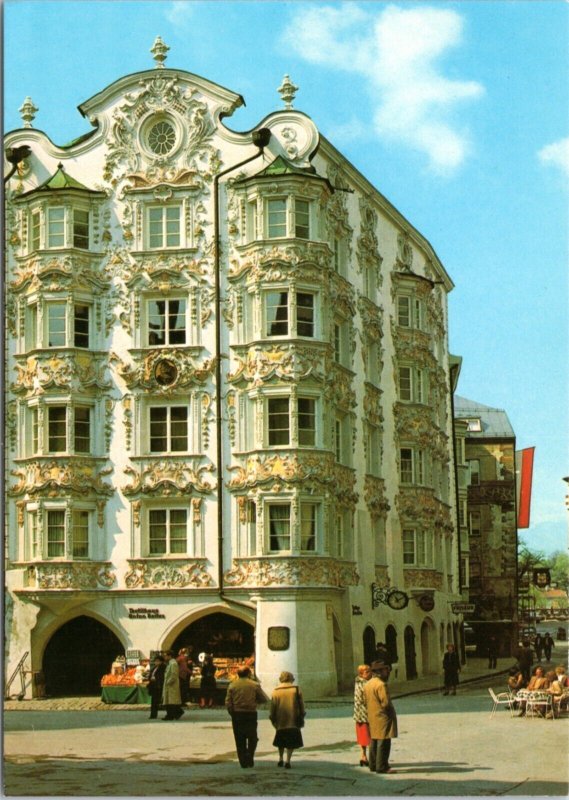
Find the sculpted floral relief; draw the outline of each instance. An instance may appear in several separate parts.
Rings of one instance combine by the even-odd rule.
[[[235,559],[230,570],[224,574],[224,584],[231,587],[304,586],[327,586],[338,588],[359,584],[360,578],[355,564],[320,558],[290,558],[283,557],[276,559]]]
[[[13,392],[17,394],[25,393],[29,397],[44,393],[48,389],[55,388],[78,392],[88,389],[100,391],[110,388],[110,381],[105,380],[106,365],[104,358],[87,353],[72,352],[53,354],[52,350],[26,357],[23,363],[16,363],[15,368],[18,373],[16,380],[10,387]]]
[[[167,559],[154,561],[150,560],[129,561],[130,568],[123,578],[127,589],[169,589],[206,588],[214,585],[214,581],[208,572],[205,560],[188,559],[182,560]]]
[[[212,473],[215,467],[211,464],[199,465],[196,459],[179,461],[175,461],[173,459],[153,462],[142,466],[140,470],[128,466],[124,468],[124,473],[131,477],[132,483],[123,486],[122,490],[125,495],[130,496],[140,494],[147,494],[161,496],[177,496],[190,495],[195,492],[210,493],[215,489],[215,485],[207,481],[207,474]]]
[[[9,488],[9,493],[12,497],[26,494],[33,496],[38,495],[59,497],[68,494],[87,496],[91,494],[108,495],[113,494],[113,488],[103,480],[103,477],[112,473],[112,467],[101,469],[94,463],[85,459],[74,458],[65,463],[58,461],[33,461],[20,468],[12,470],[11,474],[19,479],[18,483]]]
[[[235,258],[230,260],[228,279],[233,280],[240,278],[246,274],[249,283],[258,281],[271,282],[282,280],[293,276],[320,281],[322,273],[326,268],[329,257],[329,248],[326,243],[307,241],[296,245],[257,242],[247,247],[240,259]]]
[[[260,346],[249,348],[245,357],[236,356],[237,368],[227,376],[229,382],[236,383],[242,381],[246,382],[252,387],[257,387],[274,377],[284,381],[297,381],[308,377],[312,377],[319,381],[323,380],[323,351],[317,348],[282,344],[265,349]]]
[[[404,588],[427,588],[443,591],[443,575],[435,570],[421,569],[412,569],[406,568],[404,571]]]
[[[364,481],[364,499],[372,518],[386,518],[390,507],[389,503],[385,495],[385,480],[370,475],[366,475]]]
[[[39,589],[72,590],[107,589],[112,588],[116,581],[116,576],[110,564],[90,563],[52,563],[31,564],[27,569],[26,582],[26,588]]]
[[[205,384],[213,373],[215,368],[215,359],[209,359],[198,362],[186,351],[169,348],[161,348],[152,350],[140,356],[133,365],[126,364],[116,353],[111,352],[109,361],[130,390],[136,388],[166,395],[177,392],[182,389]],[[168,378],[160,378],[160,371],[164,363],[171,365]],[[170,380],[171,376],[171,383],[161,383],[161,380]]]
[[[96,294],[109,289],[109,279],[101,268],[101,256],[97,255],[83,256],[50,255],[40,256],[34,255],[24,261],[21,266],[14,271],[14,279],[10,284],[10,289],[15,292],[21,292],[25,289],[28,294],[34,291],[41,292],[61,292],[79,289],[88,290]]]

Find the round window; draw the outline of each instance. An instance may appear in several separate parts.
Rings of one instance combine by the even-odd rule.
[[[160,120],[150,127],[147,136],[148,145],[155,155],[165,155],[172,150],[176,142],[176,134],[173,126],[168,120]]]

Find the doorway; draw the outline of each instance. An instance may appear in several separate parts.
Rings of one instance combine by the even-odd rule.
[[[416,656],[415,641],[415,634],[413,628],[409,625],[405,628],[404,635],[405,658],[406,676],[407,680],[412,680],[417,678]]]
[[[42,662],[42,669],[45,679],[45,689],[47,697],[96,695],[100,693],[100,683],[102,676],[110,672],[112,663],[118,655],[124,655],[125,648],[115,634],[103,624],[88,616],[79,616],[61,626],[52,636],[45,649]]]

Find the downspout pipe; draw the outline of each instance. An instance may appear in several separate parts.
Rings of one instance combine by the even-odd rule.
[[[216,434],[217,484],[218,563],[218,591],[221,599],[229,603],[240,604],[224,596],[223,587],[224,561],[223,557],[224,541],[223,516],[223,448],[222,425],[222,367],[221,316],[221,234],[219,185],[220,179],[230,172],[235,170],[261,156],[271,137],[271,131],[267,128],[261,128],[252,132],[252,142],[258,148],[258,152],[216,174],[213,181],[214,191],[214,284],[215,294],[215,369],[216,391]]]

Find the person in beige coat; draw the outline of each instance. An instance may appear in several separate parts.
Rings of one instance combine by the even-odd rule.
[[[174,656],[173,651],[169,650],[164,653],[164,657],[166,661],[166,670],[164,676],[162,699],[162,703],[165,707],[167,713],[163,720],[175,720],[180,719],[184,712],[181,706],[181,697],[179,681],[179,668]]]
[[[302,693],[299,687],[294,685],[294,675],[287,671],[282,671],[279,677],[280,684],[273,691],[270,710],[270,720],[276,730],[273,745],[279,749],[279,760],[277,766],[290,769],[293,750],[303,747],[301,728],[304,724],[305,708]],[[286,763],[282,759],[286,748]]]
[[[387,685],[391,667],[383,661],[376,661],[371,664],[373,676],[365,685],[364,692],[371,738],[369,753],[370,770],[379,773],[390,773],[394,772],[389,765],[389,757],[391,749],[391,739],[396,738],[398,734],[396,713],[390,697]]]

